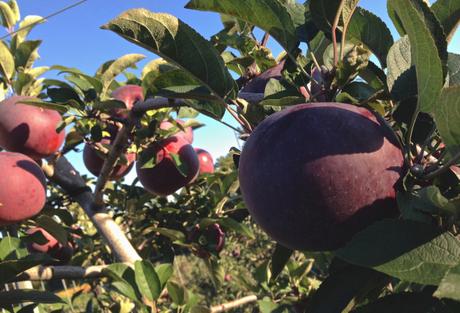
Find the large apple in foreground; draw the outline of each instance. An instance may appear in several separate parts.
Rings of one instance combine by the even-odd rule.
[[[30,158],[20,153],[4,152],[0,152],[0,225],[6,225],[22,221],[32,217],[39,213],[45,204],[46,198],[46,182],[44,174],[38,164]]]
[[[121,108],[113,109],[111,113],[117,117],[124,118],[128,118],[128,113],[136,102],[144,100],[143,89],[141,86],[128,84],[129,85],[122,86],[114,90],[111,95],[115,99],[124,102],[126,109]]]
[[[152,156],[156,156],[156,164],[152,167],[145,167],[145,163],[139,161],[135,164],[139,180],[146,190],[156,195],[165,196],[173,193],[179,189],[190,183],[196,178],[199,173],[199,161],[196,153],[191,145],[181,136],[173,136],[158,142],[154,143],[143,152],[143,155]],[[177,155],[184,166],[184,175],[176,166],[173,160],[173,155]]]
[[[86,167],[91,173],[97,177],[99,176],[103,166],[105,160],[98,152],[96,147],[87,143],[84,148],[83,153],[83,160]],[[127,162],[124,164],[119,162],[114,168],[109,178],[111,180],[118,180],[125,176],[132,169],[136,157],[135,153],[125,153],[124,156]],[[112,145],[112,140],[108,138],[105,138],[101,140],[100,144],[105,145]]]
[[[61,146],[65,138],[65,131],[58,133],[56,129],[62,121],[61,115],[56,111],[42,108],[22,103],[20,101],[29,100],[37,100],[33,97],[19,96],[15,95],[1,102],[0,103],[0,147],[10,151],[22,153],[27,155],[36,160],[49,156],[56,152]]]
[[[192,127],[185,127],[184,131],[180,130],[175,134],[173,135],[177,136],[181,136],[185,138],[190,144],[193,143],[193,131]],[[159,128],[163,130],[167,130],[175,126],[174,124],[166,120],[161,122]],[[176,122],[181,125],[184,125],[185,123],[183,120],[177,119]]]
[[[343,246],[353,235],[379,219],[396,216],[398,211],[395,199],[397,185],[404,171],[403,156],[398,140],[391,129],[379,118],[367,109],[340,103],[313,103],[294,106],[272,115],[259,124],[244,146],[239,163],[239,176],[242,195],[250,213],[258,224],[275,240],[287,247],[300,250],[332,250]]]
[[[27,234],[30,235],[39,232],[49,241],[43,244],[35,243],[30,243],[27,248],[28,248],[29,252],[33,253],[34,252],[45,253],[58,260],[66,264],[71,259],[73,254],[73,250],[72,246],[69,241],[66,247],[62,244],[54,237],[44,229],[40,227],[30,228],[32,229],[27,230]]]
[[[199,161],[200,165],[200,174],[211,173],[215,172],[214,171],[214,162],[212,157],[210,153],[203,149],[198,148],[194,148],[198,156]]]

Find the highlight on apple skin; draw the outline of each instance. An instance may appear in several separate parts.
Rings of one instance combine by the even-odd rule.
[[[355,234],[377,220],[396,216],[398,212],[396,201],[396,188],[405,170],[403,154],[396,136],[381,118],[364,108],[340,103],[313,103],[294,106],[271,115],[257,126],[243,148],[239,164],[239,176],[241,191],[246,205],[254,220],[275,240],[287,247],[298,250],[334,250],[344,245]]]
[[[19,153],[9,152],[0,152],[0,189],[0,226],[17,223],[30,218],[38,214],[44,206],[46,201],[46,179],[43,172],[36,162],[27,156]]]
[[[62,121],[62,118],[59,112],[22,103],[21,101],[38,99],[31,97],[15,95],[0,102],[0,147],[9,151],[22,153],[36,160],[47,157],[57,152],[63,143],[65,138],[65,131],[57,132],[56,130]]]
[[[203,149],[199,148],[194,148],[198,156],[199,161],[200,165],[200,174],[213,173],[214,173],[214,162],[212,157],[210,153]]]
[[[173,136],[154,143],[141,153],[148,156],[156,156],[156,164],[152,167],[145,167],[146,163],[138,159],[136,163],[136,169],[139,180],[145,189],[151,193],[161,196],[166,196],[171,194],[195,180],[199,173],[199,162],[197,154],[187,140],[180,136]],[[184,166],[184,175],[176,166],[171,155],[177,155]]]
[[[111,114],[120,118],[127,118],[128,116],[129,110],[131,110],[134,104],[138,101],[144,101],[143,87],[136,85],[129,84],[120,87],[114,90],[111,95],[114,99],[124,102],[126,107],[125,109],[121,108],[112,109]]]

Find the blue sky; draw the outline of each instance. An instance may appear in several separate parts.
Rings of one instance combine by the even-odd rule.
[[[117,58],[127,53],[141,53],[147,56],[145,61],[139,63],[140,67],[157,56],[124,40],[110,31],[102,30],[99,27],[126,10],[132,8],[146,8],[152,11],[169,13],[175,15],[194,28],[207,39],[221,29],[219,14],[183,9],[188,0],[89,0],[83,4],[50,19],[44,24],[37,26],[32,32],[29,38],[44,40],[39,51],[41,58],[36,65],[53,65],[58,64],[78,68],[87,73],[93,74],[99,65],[108,60]],[[194,146],[206,149],[216,157],[225,155],[232,146],[238,146],[232,130],[206,117],[199,117],[206,126],[196,131]],[[77,2],[77,0],[18,0],[22,17],[29,15],[36,15],[45,16],[55,12],[70,4]],[[386,1],[380,0],[361,0],[360,5],[381,17],[387,24],[392,25],[386,13]],[[450,51],[460,53],[460,32],[457,33],[449,48]],[[73,155],[71,159],[79,170],[85,171],[81,161],[81,156]],[[275,56],[281,51],[273,41],[269,46],[273,51]],[[397,32],[392,28],[393,35],[397,38]],[[232,121],[227,116],[226,121]]]

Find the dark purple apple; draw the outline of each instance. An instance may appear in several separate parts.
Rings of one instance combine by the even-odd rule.
[[[56,129],[62,121],[61,115],[56,111],[42,108],[22,103],[20,101],[29,100],[37,100],[33,97],[19,96],[15,95],[0,102],[0,147],[10,151],[25,154],[36,160],[50,156],[60,148],[65,138],[65,131],[57,132]]]
[[[215,172],[214,171],[214,162],[212,157],[210,153],[203,149],[198,148],[194,148],[198,156],[199,161],[200,165],[200,174],[211,173]]]
[[[123,118],[127,118],[129,110],[131,110],[132,106],[138,101],[143,101],[144,99],[143,90],[141,86],[135,85],[125,85],[114,90],[111,95],[115,99],[121,101],[125,103],[126,109],[119,108],[112,110],[112,114],[117,117]]]
[[[156,156],[156,164],[152,167],[144,167],[145,163],[139,160],[136,164],[137,175],[144,188],[151,193],[161,196],[169,195],[190,183],[196,178],[199,173],[199,162],[198,157],[195,151],[188,141],[181,136],[172,136],[168,138],[152,144],[142,154],[149,156]],[[184,167],[185,175],[177,168],[173,160],[173,155],[177,156]]]
[[[184,132],[181,130],[174,134],[176,136],[181,136],[185,138],[190,144],[193,143],[193,131],[192,127],[186,127]],[[167,130],[175,126],[174,124],[166,120],[161,122],[159,128],[163,130]],[[176,122],[181,125],[183,125],[186,123],[182,120],[176,118]]]
[[[270,79],[275,79],[280,80],[282,77],[282,71],[284,67],[285,61],[281,61],[280,63],[257,76],[250,80],[241,90],[241,92],[256,93],[264,93],[266,86]]]
[[[99,176],[103,166],[105,160],[98,152],[96,147],[92,145],[87,143],[84,148],[83,153],[83,160],[86,167],[95,177]],[[120,162],[114,168],[110,176],[110,180],[119,180],[127,174],[132,169],[136,157],[136,153],[125,153],[124,156],[127,161],[127,165]],[[100,143],[104,145],[110,145],[112,142],[112,140],[108,138],[103,138]]]
[[[20,222],[36,215],[41,211],[46,201],[46,181],[45,176],[41,169],[36,162],[27,156],[19,153],[5,152],[0,152],[0,226]]]
[[[30,243],[27,247],[30,253],[37,252],[41,253],[45,253],[58,260],[64,263],[69,262],[72,257],[73,253],[73,248],[69,241],[67,246],[62,245],[59,241],[44,229],[40,227],[30,228],[32,229],[27,230],[27,234],[31,235],[37,232],[39,232],[49,241],[43,244],[35,243]]]
[[[254,220],[275,240],[287,247],[299,250],[334,250],[344,245],[355,234],[377,220],[398,215],[398,210],[395,198],[397,185],[404,171],[404,159],[397,137],[384,121],[365,108],[339,103],[314,103],[293,106],[272,115],[259,124],[244,146],[239,163],[239,177],[242,194],[247,207]]]

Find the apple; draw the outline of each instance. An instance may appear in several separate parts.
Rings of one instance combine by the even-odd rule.
[[[139,180],[146,190],[154,194],[161,196],[169,195],[190,183],[199,175],[199,162],[197,154],[191,145],[181,136],[172,136],[158,142],[154,142],[143,152],[143,156],[147,156],[156,157],[156,164],[152,167],[145,166],[145,162],[138,160],[136,163],[136,169]],[[178,156],[184,168],[185,175],[177,168],[173,160],[173,155]]]
[[[271,78],[279,80],[282,78],[282,71],[284,67],[285,61],[281,61],[280,63],[273,67],[265,71],[259,75],[250,80],[241,90],[241,92],[256,93],[264,93],[266,85]]]
[[[193,131],[192,127],[186,127],[184,132],[181,130],[174,134],[176,136],[181,136],[185,139],[191,144],[193,141]],[[159,128],[163,130],[167,130],[175,126],[174,124],[166,120],[161,122]],[[186,123],[182,120],[176,118],[176,122],[181,125],[183,125]]]
[[[0,152],[0,226],[16,223],[25,220],[34,216],[40,212],[44,206],[46,201],[46,180],[43,172],[36,162],[27,156],[19,153],[7,152]]]
[[[256,127],[243,148],[239,163],[239,174],[240,186],[244,201],[250,213],[254,219],[268,235],[281,244],[292,249],[320,251],[337,249],[349,241],[352,236],[377,220],[395,216],[399,213],[396,201],[396,189],[405,170],[403,154],[396,135],[385,123],[383,119],[364,108],[342,103],[313,103],[293,106],[271,115]]]
[[[211,252],[219,254],[223,250],[225,243],[225,234],[221,227],[218,223],[214,223],[209,225],[202,229],[199,224],[195,225],[191,231],[189,235],[189,241],[197,243],[192,251],[195,255],[201,258],[205,259],[211,257]]]
[[[21,101],[28,100],[37,100],[32,97],[15,95],[0,102],[0,147],[10,151],[25,154],[36,160],[47,157],[55,153],[61,146],[65,138],[65,131],[57,132],[56,129],[62,121],[61,115],[56,111],[22,103]]]
[[[99,176],[103,166],[105,159],[98,153],[97,148],[93,145],[86,143],[84,147],[83,154],[83,160],[86,167],[95,177]],[[120,162],[115,166],[109,178],[111,180],[119,180],[127,174],[132,169],[136,157],[135,153],[125,153],[124,156],[127,161],[127,165]],[[108,138],[104,138],[99,142],[104,145],[110,145],[112,142],[112,140]]]
[[[121,118],[128,118],[128,112],[133,106],[137,101],[144,101],[143,89],[141,86],[128,84],[129,85],[122,86],[114,90],[111,95],[114,99],[124,102],[126,109],[120,108],[114,109],[110,112],[115,116]]]
[[[28,245],[28,249],[30,253],[38,252],[39,253],[45,253],[58,260],[64,263],[69,262],[72,257],[73,253],[73,248],[69,241],[67,246],[62,245],[59,241],[44,229],[39,227],[29,229],[26,233],[29,235],[39,232],[49,241],[47,243],[41,244],[33,242]]]
[[[211,173],[215,172],[214,171],[214,164],[213,159],[210,153],[203,149],[198,148],[194,148],[198,156],[199,161],[200,165],[200,174]]]

